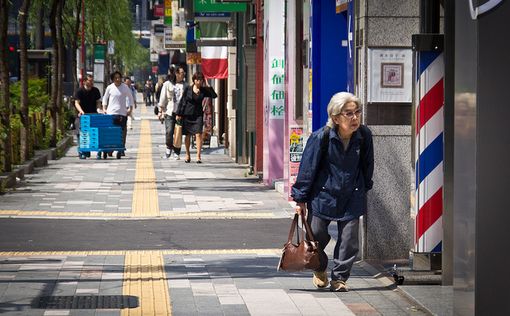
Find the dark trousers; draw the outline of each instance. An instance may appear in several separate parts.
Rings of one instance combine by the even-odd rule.
[[[334,250],[333,267],[331,273],[331,279],[345,281],[349,278],[352,266],[359,252],[359,219],[358,218],[348,221],[337,221],[338,237]],[[307,219],[309,223],[316,241],[319,241],[319,247],[324,250],[332,237],[328,234],[328,227],[331,221],[322,219],[310,213]],[[324,271],[327,269],[327,259],[326,262],[321,262],[321,270]]]
[[[126,143],[127,129],[127,116],[118,115],[114,115],[113,120],[114,125],[120,126],[122,130],[122,140],[123,146],[124,148]]]
[[[174,133],[176,121],[176,114],[172,112],[172,115],[166,115],[166,113],[164,117],[165,127],[166,132],[165,133],[165,137],[166,145],[167,149],[173,149],[174,153],[178,154],[179,156],[181,152],[181,148],[174,148],[173,143],[174,137]]]

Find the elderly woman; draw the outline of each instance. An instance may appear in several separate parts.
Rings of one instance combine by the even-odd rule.
[[[296,212],[300,214],[306,214],[308,209],[307,219],[320,248],[325,249],[331,237],[328,233],[328,226],[332,220],[337,223],[338,237],[334,250],[334,256],[330,287],[331,291],[347,291],[346,281],[349,277],[352,266],[359,251],[358,231],[359,223],[359,217],[366,212],[366,195],[373,185],[372,179],[374,162],[372,136],[371,131],[360,123],[362,113],[359,99],[349,92],[339,92],[332,97],[327,108],[329,118],[326,126],[313,133],[308,140],[302,157],[299,172],[291,194],[297,204]],[[325,259],[318,271],[314,271],[312,283],[318,288],[325,288],[328,284],[328,276],[326,271],[328,263]]]

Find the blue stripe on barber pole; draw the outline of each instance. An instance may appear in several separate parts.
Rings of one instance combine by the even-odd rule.
[[[416,188],[418,188],[420,183],[443,161],[443,133],[441,133],[435,140],[428,145],[419,157],[416,167],[419,168],[417,175],[417,179]]]
[[[443,205],[442,201],[443,173],[442,169],[443,163],[443,149],[444,145],[443,136],[444,127],[443,123],[444,91],[443,83],[444,71],[444,62],[442,52],[417,52],[417,63],[416,92],[418,104],[416,108],[416,145],[415,149],[416,165],[416,203],[417,213],[416,220],[415,251],[420,252],[440,252],[442,247],[442,219]]]

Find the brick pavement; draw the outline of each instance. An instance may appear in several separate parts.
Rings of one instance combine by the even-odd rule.
[[[0,252],[0,313],[7,315],[320,315],[422,315],[427,314],[402,295],[392,284],[363,262],[356,263],[349,284],[351,291],[347,293],[333,293],[327,290],[317,290],[311,285],[311,273],[289,273],[276,271],[280,249],[242,249],[191,251],[170,249],[165,251],[42,252],[38,253]],[[92,217],[122,219],[153,216],[194,218],[221,217],[245,218],[252,217],[288,217],[290,222],[291,207],[278,193],[262,185],[253,177],[245,177],[246,167],[238,165],[217,149],[205,149],[202,165],[164,159],[164,141],[161,124],[153,118],[152,109],[141,109],[139,117],[144,119],[151,136],[147,139],[140,120],[135,121],[134,130],[128,132],[127,157],[117,160],[78,160],[76,149],[72,148],[64,157],[28,176],[21,186],[0,197],[0,217]],[[143,199],[148,194],[158,201],[150,210],[157,209],[158,213],[147,213],[143,203],[133,203],[134,198]],[[140,143],[151,141],[151,151],[140,155]],[[152,187],[137,187],[138,182],[151,182]],[[150,172],[143,176],[136,174],[143,168]],[[141,213],[133,212],[141,206]],[[149,158],[152,166],[146,166]]]

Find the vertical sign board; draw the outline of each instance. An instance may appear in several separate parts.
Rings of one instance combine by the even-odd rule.
[[[285,110],[284,106],[285,88],[285,71],[284,48],[285,38],[284,25],[285,21],[284,0],[273,0],[265,2],[264,17],[264,36],[265,40],[264,68],[265,77],[264,84],[264,160],[264,183],[271,185],[274,180],[283,178],[284,146],[284,118]]]
[[[183,8],[179,9],[179,3],[177,0],[173,0],[172,3],[172,40],[175,41],[183,41],[185,40],[186,32],[186,28],[184,16],[184,12]]]
[[[94,82],[101,83],[105,82],[104,81],[105,73],[104,68],[104,64],[106,56],[106,45],[100,44],[95,44],[94,47],[94,68],[93,70]],[[101,89],[103,85],[101,84],[102,85],[97,85],[100,90],[103,90]]]
[[[289,162],[289,188],[291,188],[295,182],[297,175],[299,171],[299,167],[304,149],[303,134],[303,127],[291,127],[289,136],[290,142],[289,153],[290,157]]]
[[[170,0],[165,0],[164,5],[164,24],[168,26],[172,26],[172,1]]]

